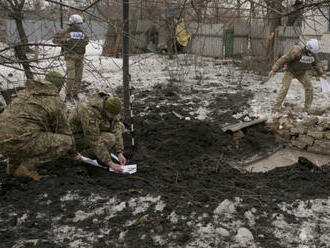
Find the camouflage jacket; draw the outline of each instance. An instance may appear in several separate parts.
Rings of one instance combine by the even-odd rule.
[[[102,93],[98,93],[88,98],[88,100],[84,102],[79,104],[75,110],[72,113],[70,117],[70,121],[74,135],[75,137],[80,136],[84,136],[84,140],[88,143],[86,145],[92,149],[94,154],[100,162],[105,163],[111,160],[110,154],[108,149],[102,141],[100,136],[101,132],[110,132],[114,134],[116,139],[115,147],[114,148],[117,153],[124,151],[123,138],[122,133],[123,125],[118,119],[114,120],[109,120],[106,116],[103,109],[103,103],[107,95]]]
[[[301,45],[294,46],[289,52],[276,61],[272,68],[273,71],[276,72],[281,69],[282,66],[285,66],[285,70],[290,72],[294,74],[295,75],[299,75],[303,74],[308,70],[314,69],[317,71],[318,75],[322,75],[324,72],[319,58],[317,54],[311,53],[311,52],[307,50],[305,46],[301,44]]]
[[[52,40],[54,44],[61,44],[64,50],[64,55],[65,59],[69,59],[82,58],[84,55],[86,51],[86,47],[89,41],[89,39],[87,35],[83,30],[77,29],[71,26],[68,27],[60,30],[54,35],[53,40]]]
[[[47,132],[63,134],[72,136],[72,132],[66,114],[66,107],[58,95],[58,90],[54,85],[47,81],[42,81],[28,80],[26,83],[26,89],[21,92],[6,108],[3,113],[0,114],[0,143],[7,142],[19,142],[33,137],[41,132]]]

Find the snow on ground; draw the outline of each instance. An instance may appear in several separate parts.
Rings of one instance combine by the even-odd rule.
[[[207,213],[197,215],[194,211],[187,215],[178,215],[174,211],[169,214],[164,211],[166,201],[159,196],[148,195],[143,197],[135,197],[125,201],[121,201],[115,197],[99,194],[94,194],[87,198],[78,192],[68,192],[61,200],[63,204],[63,212],[74,201],[76,205],[80,205],[79,209],[86,209],[86,211],[78,210],[73,217],[59,215],[52,218],[52,225],[48,232],[49,239],[69,247],[88,247],[95,241],[102,239],[112,231],[112,220],[126,212],[127,220],[117,238],[118,242],[109,241],[108,245],[115,247],[125,247],[125,237],[134,226],[139,226],[153,219],[148,214],[153,213],[171,222],[173,227],[183,220],[192,231],[191,239],[183,246],[188,248],[227,247],[235,248],[248,247],[262,247],[256,242],[251,230],[255,230],[257,221],[261,218],[269,220],[270,225],[265,228],[264,232],[259,231],[258,236],[262,237],[271,232],[279,241],[283,247],[315,248],[320,247],[329,247],[330,239],[329,233],[330,229],[330,199],[298,200],[290,203],[282,202],[277,204],[282,213],[271,213],[253,208],[246,210],[243,214],[237,209],[244,209],[245,203],[241,198],[237,197],[232,200],[225,199],[214,209],[210,209],[211,216]],[[144,234],[152,238],[154,245],[166,245],[166,247],[178,247],[171,241],[176,239],[176,233],[170,232],[160,235],[155,230],[157,226]],[[97,233],[90,231],[91,227],[83,224],[88,218],[99,227]],[[29,220],[30,213],[26,213],[17,219],[19,223]],[[17,240],[16,247],[31,242],[26,240]],[[294,217],[295,221],[288,221]],[[40,220],[46,217],[39,216]],[[45,201],[48,196],[43,196]]]
[[[208,105],[218,94],[235,93],[232,83],[240,84],[242,88],[252,92],[254,96],[250,102],[251,107],[247,107],[243,112],[234,114],[237,119],[245,116],[247,120],[258,117],[272,117],[271,105],[275,99],[280,86],[283,73],[278,73],[264,84],[260,83],[266,78],[242,70],[231,63],[222,60],[194,55],[179,55],[178,59],[170,60],[165,56],[153,54],[143,54],[130,56],[130,64],[131,84],[133,88],[146,89],[171,82],[179,83],[183,88],[193,89],[204,94],[199,94],[201,106],[198,110],[198,120],[211,119],[208,115]],[[181,216],[172,211],[166,218],[175,225],[181,220],[185,220],[188,226],[193,229],[193,237],[185,247],[210,247],[210,242],[215,247],[228,247],[228,241],[234,247],[259,247],[250,230],[254,228],[257,218],[265,218],[270,220],[272,232],[286,247],[318,247],[313,242],[316,237],[326,248],[330,241],[330,236],[325,234],[319,236],[318,229],[323,229],[322,233],[330,233],[330,199],[318,199],[307,201],[298,200],[293,203],[282,202],[278,206],[287,214],[296,218],[305,220],[303,225],[288,224],[282,215],[275,215],[265,212],[258,212],[253,208],[242,214],[237,212],[237,208],[245,204],[238,197],[234,201],[226,200],[220,202],[217,208],[213,209],[213,216],[206,214],[199,216],[193,213],[189,216]],[[68,192],[62,199],[64,210],[68,201],[79,201],[87,211],[78,210],[72,218],[73,222],[81,222],[88,218],[93,218],[100,227],[98,234],[89,232],[83,225],[79,228],[65,224],[64,216],[58,216],[52,220],[52,227],[49,236],[60,244],[70,242],[69,247],[90,247],[94,240],[103,238],[105,234],[111,232],[111,219],[115,217],[118,212],[127,211],[132,212],[132,216],[144,214],[150,208],[156,213],[162,215],[167,201],[159,196],[136,197],[123,202],[114,197],[99,195],[86,199],[77,192]],[[83,80],[89,82],[87,91],[102,90],[113,93],[115,88],[122,85],[122,60],[118,58],[109,58],[100,56],[102,51],[100,42],[91,42],[87,48]],[[0,75],[8,80],[1,80],[1,89],[12,88],[24,85],[24,76],[22,72],[1,66]],[[313,79],[314,99],[312,108],[319,109],[328,109],[330,96],[321,92],[320,82]],[[303,87],[295,79],[291,86],[285,101],[302,107],[304,99]],[[57,57],[39,62],[38,67],[55,69],[61,72],[65,73],[65,63],[62,58]],[[155,234],[150,230],[154,243],[161,245],[167,244],[171,248],[171,236],[176,235],[172,232],[162,236]],[[40,52],[40,58],[58,56],[60,48],[42,48]],[[148,221],[148,215],[143,218],[127,220],[126,227],[138,224],[142,225],[144,221]],[[108,244],[118,248],[124,246],[126,232],[122,231],[118,237],[119,244]],[[27,213],[18,219],[23,222],[30,217]],[[51,200],[47,201],[47,196],[43,196],[45,204],[51,204]],[[21,246],[22,240],[17,240],[17,247]],[[101,219],[106,211],[108,218]],[[329,117],[329,113],[325,113],[323,117]],[[84,92],[80,97],[85,98]],[[65,96],[62,90],[61,97]],[[227,239],[234,236],[232,240]]]
[[[168,60],[168,57],[149,53],[150,54],[134,55],[130,57],[130,66],[131,84],[132,88],[147,89],[159,84],[165,84],[170,81],[179,82],[181,86],[204,93],[201,102],[201,106],[197,111],[200,120],[207,119],[209,111],[207,107],[209,103],[217,94],[226,93],[232,94],[236,92],[231,86],[233,83],[240,84],[242,88],[252,92],[254,96],[249,103],[251,107],[246,109],[240,113],[236,113],[235,118],[239,118],[245,115],[245,122],[257,117],[264,118],[270,118],[275,115],[271,111],[271,106],[275,99],[280,88],[283,73],[278,73],[265,83],[262,83],[266,78],[240,69],[229,61],[225,61],[208,57],[203,57],[196,55],[179,55],[176,59]],[[84,64],[84,70],[83,81],[87,81],[89,94],[94,91],[101,90],[112,93],[115,88],[122,85],[122,58],[112,58],[100,56],[102,52],[102,42],[96,41],[92,41],[88,44]],[[39,58],[44,59],[36,65],[40,68],[45,68],[48,70],[57,70],[65,74],[65,62],[62,57],[58,57],[60,51],[59,47],[43,47],[39,49]],[[24,85],[25,78],[23,73],[14,69],[0,66],[0,76],[8,79],[1,81],[0,89],[13,88]],[[293,80],[285,101],[286,102],[297,107],[303,107],[304,99],[304,91],[302,86],[297,80]],[[326,109],[330,108],[330,94],[322,93],[321,90],[320,82],[314,78],[313,80],[314,92],[314,98],[312,109]],[[85,94],[80,95],[81,100],[85,100]],[[330,114],[327,113],[322,116],[328,118]],[[64,99],[64,89],[60,94]],[[38,75],[37,78],[43,78],[43,75]],[[52,44],[50,40],[44,42]],[[4,53],[10,56],[11,52]],[[300,116],[307,117],[304,113]],[[2,43],[0,47],[5,47]],[[45,72],[40,69],[39,72]],[[33,57],[33,54],[28,55]]]

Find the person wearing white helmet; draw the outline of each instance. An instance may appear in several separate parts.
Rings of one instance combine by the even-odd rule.
[[[83,20],[81,16],[77,14],[73,14],[75,15],[70,16],[69,21],[69,25],[78,24],[83,24]]]
[[[310,107],[312,103],[313,99],[313,87],[311,83],[312,77],[312,68],[316,71],[318,75],[326,79],[326,74],[325,74],[319,58],[317,54],[321,49],[319,41],[315,39],[310,39],[312,40],[307,41],[306,45],[302,43],[291,48],[288,53],[279,58],[273,66],[269,74],[270,77],[274,75],[284,66],[284,76],[282,80],[282,85],[276,100],[273,106],[273,110],[278,111],[280,108],[286,96],[290,86],[292,79],[296,78],[303,86],[305,91],[305,103],[303,111],[307,111]]]
[[[83,60],[86,49],[89,39],[87,35],[82,28],[83,20],[81,16],[76,14],[70,16],[69,21],[69,26],[66,28],[60,30],[54,35],[52,43],[62,45],[64,53],[64,57],[66,61],[67,73],[66,95],[66,99],[78,98],[78,93],[80,92],[82,76],[83,72]]]

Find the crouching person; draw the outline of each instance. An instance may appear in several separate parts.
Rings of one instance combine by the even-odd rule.
[[[95,159],[101,164],[109,167],[118,172],[123,172],[119,164],[112,161],[110,154],[112,152],[117,153],[121,165],[126,165],[126,159],[123,154],[124,147],[122,134],[124,126],[119,119],[119,114],[121,111],[122,104],[120,99],[116,97],[111,97],[103,93],[98,93],[87,99],[87,101],[80,103],[70,116],[70,121],[75,139],[77,150],[81,154],[90,158]]]
[[[42,178],[36,170],[36,165],[52,161],[67,155],[76,157],[74,141],[69,123],[66,117],[66,107],[59,97],[59,92],[64,83],[64,78],[59,72],[49,72],[43,81],[29,80],[26,83],[26,89],[17,96],[7,107],[0,116],[0,153],[8,157],[7,174],[29,177],[38,181]]]

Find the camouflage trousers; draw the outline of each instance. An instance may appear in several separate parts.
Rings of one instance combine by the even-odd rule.
[[[74,145],[72,136],[47,132],[39,132],[39,133],[28,136],[23,139],[11,139],[6,142],[0,142],[0,153],[3,154],[9,158],[9,161],[14,161],[14,164],[18,164],[22,163],[30,169],[34,169],[36,165],[48,162],[53,161],[68,154],[68,152],[72,150]]]
[[[305,101],[304,108],[305,110],[309,109],[312,103],[313,99],[313,87],[311,82],[312,78],[312,76],[311,72],[307,71],[304,74],[300,75],[295,75],[290,72],[286,71],[282,80],[282,85],[277,97],[277,98],[273,106],[273,107],[277,109],[280,108],[280,107],[286,96],[290,86],[292,80],[295,78],[303,85],[305,92]]]
[[[95,149],[86,145],[89,143],[85,140],[87,139],[81,135],[77,135],[76,134],[75,139],[77,150],[80,153],[84,156],[88,157],[92,159],[96,159],[96,156],[94,152]],[[114,146],[116,142],[116,138],[114,134],[109,132],[101,132],[100,135],[101,145],[103,145],[108,148],[109,153]]]
[[[83,72],[83,58],[71,58],[66,60],[67,74],[66,94],[68,97],[72,97],[72,96],[77,94],[80,92],[82,76]]]

